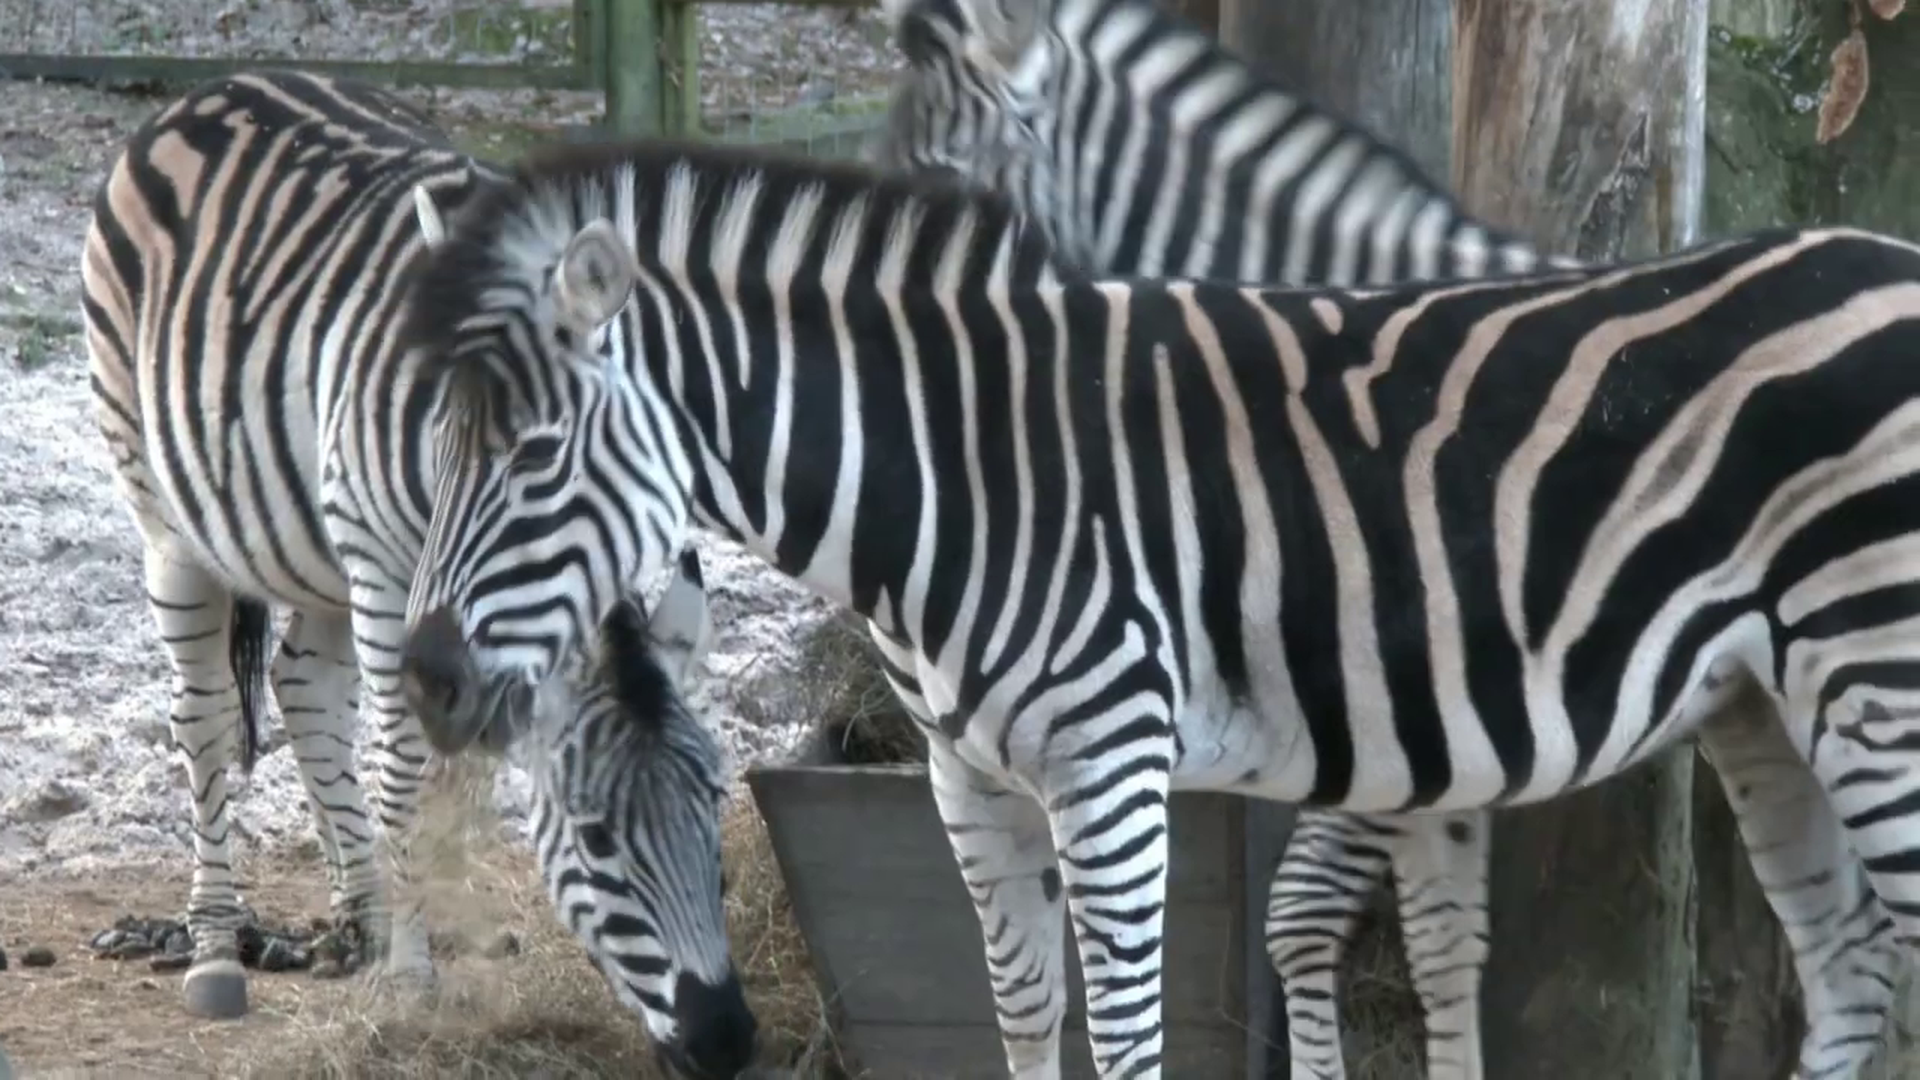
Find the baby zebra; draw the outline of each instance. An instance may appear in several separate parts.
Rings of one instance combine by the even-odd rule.
[[[714,735],[686,708],[679,691],[710,642],[711,625],[698,555],[688,546],[650,621],[639,598],[625,595],[601,621],[597,649],[575,648],[553,680],[488,717],[471,713],[462,724],[430,723],[423,729],[437,751],[451,755],[474,745],[496,753],[521,748],[532,783],[530,829],[542,877],[557,918],[577,937],[620,1001],[642,1018],[662,1057],[690,1080],[736,1077],[751,1061],[756,1025],[731,962],[724,920],[720,817],[727,782],[721,749]]]

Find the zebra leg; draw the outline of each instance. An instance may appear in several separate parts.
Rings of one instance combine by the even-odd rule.
[[[374,859],[371,822],[355,766],[359,673],[349,617],[295,612],[272,668],[273,688],[327,860],[334,934],[347,949],[316,964],[316,975],[346,974],[359,966],[372,930],[367,921],[377,906],[379,879]]]
[[[1789,941],[1803,994],[1807,1025],[1796,1077],[1857,1077],[1881,1047],[1902,961],[1894,936],[1894,926],[1848,844],[1845,826],[1763,696],[1750,690],[1708,719],[1700,733],[1701,747],[1720,778],[1756,876]]]
[[[228,770],[243,737],[239,688],[230,653],[235,596],[227,587],[199,567],[149,548],[145,557],[145,583],[159,636],[168,650],[173,671],[170,724],[173,745],[185,758],[193,809],[195,866],[187,909],[188,928],[194,943],[194,958],[184,978],[183,995],[189,1014],[212,1019],[236,1018],[248,1012],[247,978],[239,959],[237,932],[246,914],[234,878],[230,843]]]
[[[1061,882],[1045,811],[1028,794],[1008,788],[964,763],[941,740],[929,740],[929,778],[938,809],[983,930],[987,967],[1011,1076],[1017,1080],[1057,1080],[1061,1075],[1061,1027],[1067,1004]]]
[[[1300,810],[1271,882],[1265,924],[1266,949],[1281,983],[1286,1010],[1292,1080],[1345,1080],[1336,990],[1344,952],[1367,901],[1388,875],[1389,857],[1383,833],[1389,827],[1370,817],[1306,808]]]
[[[1170,725],[1162,747],[1145,738],[1130,742],[1121,761],[1100,761],[1095,769],[1060,778],[1045,793],[1085,984],[1088,1037],[1096,1070],[1101,1077],[1132,1078],[1161,1076],[1164,1041],[1162,989],[1165,914],[1169,853],[1168,797],[1171,779],[1164,765],[1175,759]]]
[[[420,889],[414,879],[411,848],[422,790],[432,757],[419,724],[405,704],[399,682],[400,641],[403,635],[407,582],[393,582],[372,563],[355,559],[349,568],[352,591],[352,627],[369,719],[372,723],[370,762],[373,780],[369,800],[375,812],[374,845],[377,865],[384,874],[386,899],[365,922],[376,931],[367,951],[370,956],[385,956],[381,979],[405,994],[429,992],[436,980]]]
[[[1488,884],[1490,817],[1484,810],[1457,813],[1409,815],[1378,823],[1391,830],[1387,839],[1397,884],[1398,908],[1411,978],[1420,999],[1426,1027],[1427,1075],[1430,1080],[1479,1080],[1483,1073],[1478,1005],[1481,979],[1489,954]]]

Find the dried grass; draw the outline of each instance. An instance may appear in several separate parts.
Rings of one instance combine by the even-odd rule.
[[[454,954],[439,959],[440,986],[429,1002],[405,1002],[364,989],[330,1010],[300,1010],[273,1052],[254,1058],[238,1071],[238,1076],[326,1080],[408,1078],[604,1077],[662,1078],[640,1021],[617,1003],[577,942],[559,925],[543,892],[531,855],[519,842],[503,842],[500,824],[481,794],[491,788],[493,763],[474,759],[447,770],[425,797],[415,853],[421,873],[416,888],[436,931],[436,950]],[[791,915],[763,826],[744,792],[732,804],[723,827],[730,882],[728,917],[736,960],[761,1026],[762,1076],[818,1076],[828,1040],[801,937]],[[486,949],[507,928],[519,939],[518,955],[490,957]]]
[[[798,646],[800,661],[796,670],[765,674],[742,685],[736,707],[747,720],[769,725],[800,723],[818,725],[820,743],[834,763],[856,765],[926,762],[926,741],[888,683],[876,648],[868,635],[864,618],[843,610],[809,628]]]
[[[1398,1080],[1425,1075],[1424,1017],[1409,975],[1394,893],[1382,888],[1365,911],[1345,957],[1340,1001],[1344,1055],[1354,1080]]]

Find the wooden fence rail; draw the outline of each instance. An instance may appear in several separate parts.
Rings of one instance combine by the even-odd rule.
[[[267,67],[302,69],[387,85],[503,90],[535,89],[598,92],[604,96],[606,126],[630,134],[698,135],[707,133],[702,122],[699,71],[701,48],[699,9],[702,4],[764,2],[768,0],[573,0],[568,12],[570,56],[557,61],[461,61],[433,59],[367,59],[168,55],[34,51],[0,52],[0,79],[26,79],[118,85],[149,83],[184,85],[237,71]],[[771,0],[792,7],[866,8],[874,6],[874,0]],[[827,124],[826,138],[833,141],[866,123],[856,115],[851,121]],[[786,141],[776,128],[770,141]]]

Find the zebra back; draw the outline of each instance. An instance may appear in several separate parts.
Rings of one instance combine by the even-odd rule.
[[[1009,14],[998,0],[885,0],[907,66],[898,80],[883,131],[867,149],[869,159],[886,167],[952,173],[1015,198],[1042,225],[1064,257],[1090,273],[1198,277],[1272,284],[1356,284],[1471,277],[1577,263],[1543,256],[1526,240],[1477,220],[1402,151],[1326,109],[1295,95],[1151,0],[1038,0]]]

